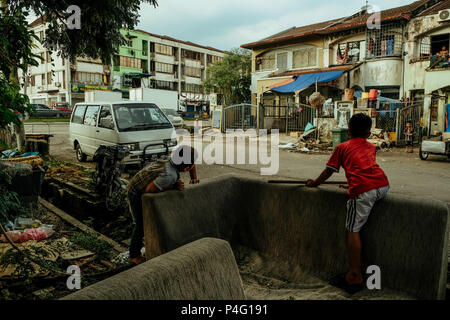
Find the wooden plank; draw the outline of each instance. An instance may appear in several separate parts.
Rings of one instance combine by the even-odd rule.
[[[94,230],[73,217],[66,213],[49,202],[39,197],[39,201],[42,205],[68,223],[76,227],[85,232],[98,237],[100,239],[112,245],[115,250],[120,253],[128,250],[122,246],[118,243],[102,234]]]

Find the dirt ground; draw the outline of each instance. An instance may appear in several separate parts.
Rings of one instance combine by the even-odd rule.
[[[298,281],[288,281],[279,276],[274,275],[273,270],[279,271],[283,268],[282,264],[273,262],[262,257],[256,252],[249,251],[244,248],[240,248],[234,252],[239,265],[246,295],[248,299],[293,300],[328,299],[334,300],[359,299],[363,300],[382,299],[412,299],[402,293],[386,290],[375,294],[366,290],[351,297],[321,280],[306,274]],[[387,151],[380,151],[377,155],[377,161],[387,174],[391,184],[391,193],[401,194],[418,198],[443,201],[450,204],[450,193],[448,192],[450,183],[450,161],[446,157],[432,156],[426,161],[420,161],[417,148],[414,154],[406,154],[403,149],[394,149]],[[309,154],[280,150],[279,155],[279,170],[276,176],[264,176],[260,174],[261,165],[211,165],[201,164],[197,166],[199,179],[203,181],[225,175],[232,174],[265,180],[272,179],[289,179],[304,180],[317,177],[324,168],[330,154]],[[50,153],[55,159],[78,163],[73,148],[68,141],[68,124],[52,124],[43,128],[54,135],[51,141]],[[331,179],[338,181],[346,181],[343,169],[339,174],[335,174]],[[37,131],[38,125],[31,128],[28,124],[25,129],[29,132],[47,133]],[[89,160],[81,166],[93,169],[95,164]],[[289,137],[281,136],[280,143],[293,142]],[[182,177],[188,187],[189,176],[182,173]],[[336,186],[323,186],[323,188],[336,188]],[[248,147],[245,151],[248,159]]]
[[[406,154],[403,149],[395,149],[385,152],[380,151],[377,155],[377,161],[389,178],[391,186],[390,192],[419,198],[440,200],[450,204],[450,192],[448,192],[450,183],[450,161],[447,157],[431,156],[426,162],[419,159],[417,147],[414,154]],[[277,176],[260,176],[261,165],[208,165],[204,164],[198,165],[198,175],[201,180],[209,179],[228,174],[244,175],[258,179],[298,179],[302,180],[317,177],[324,168],[330,154],[305,154],[280,150],[279,157],[279,170]],[[57,124],[53,123],[49,125],[41,124],[26,124],[26,133],[50,133],[55,135],[51,141],[50,154],[56,158],[65,161],[77,162],[75,152],[68,139],[69,135],[67,123]],[[345,181],[343,169],[339,174],[335,174],[331,179]],[[94,163],[87,161],[83,165],[94,169]],[[280,143],[292,141],[288,138],[281,136]],[[187,180],[188,176],[183,174],[183,179]],[[245,151],[248,155],[248,147]],[[325,186],[324,188],[334,188]]]

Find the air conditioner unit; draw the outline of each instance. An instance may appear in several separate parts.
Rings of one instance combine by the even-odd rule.
[[[438,16],[438,20],[439,22],[450,21],[450,9],[446,9],[446,10],[439,11]]]
[[[61,83],[60,82],[56,82],[53,84],[57,87],[61,87]]]

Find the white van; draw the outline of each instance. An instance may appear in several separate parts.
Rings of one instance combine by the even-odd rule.
[[[141,164],[144,147],[148,155],[160,155],[168,152],[166,147],[172,152],[177,143],[175,130],[172,124],[158,106],[152,103],[142,102],[121,102],[99,102],[77,103],[73,109],[69,128],[71,144],[76,151],[77,159],[81,162],[86,161],[87,156],[93,156],[100,145],[119,145],[127,147],[130,151],[130,155],[123,160],[122,164]]]

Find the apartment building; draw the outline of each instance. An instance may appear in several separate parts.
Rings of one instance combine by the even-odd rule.
[[[141,30],[132,30],[122,29],[121,32],[128,44],[119,48],[119,52],[113,59],[113,87],[122,90],[127,90],[132,87],[146,87],[158,89],[177,91],[182,99],[190,101],[209,101],[209,95],[203,94],[202,84],[205,77],[205,70],[211,64],[224,58],[224,52],[214,48],[200,45],[190,42],[178,40],[170,37],[157,35]]]
[[[133,30],[121,29],[121,33],[127,43],[119,47],[117,53],[108,65],[103,64],[101,60],[79,57],[72,61],[60,57],[57,51],[51,51],[42,46],[41,42],[36,40],[33,52],[44,58],[37,67],[32,66],[28,71],[26,81],[22,83],[22,92],[28,95],[32,103],[39,103],[50,105],[54,102],[67,102],[71,105],[84,101],[84,92],[88,90],[117,91],[122,91],[124,99],[128,97],[129,89],[135,87],[144,87],[177,91],[181,99],[193,103],[205,103],[210,101],[211,95],[203,94],[202,83],[205,77],[205,69],[211,64],[224,58],[224,52],[214,48],[172,38],[153,34],[140,30]],[[40,18],[32,22],[29,27],[42,40],[45,36],[45,31],[49,26]]]
[[[430,81],[444,87],[450,86],[450,77],[446,76],[445,71],[428,71],[429,75],[424,75],[426,67],[430,65],[430,55],[420,64],[415,67],[410,58],[419,54],[416,48],[420,37],[424,36],[439,40],[442,46],[450,24],[450,19],[439,19],[439,13],[450,7],[449,0],[420,0],[405,6],[384,10],[379,13],[379,26],[368,27],[368,23],[373,15],[364,6],[361,11],[349,16],[302,27],[294,27],[259,41],[242,45],[242,48],[252,49],[252,100],[253,104],[284,105],[295,102],[307,103],[307,99],[317,88],[324,96],[340,101],[345,88],[351,88],[361,91],[378,90],[383,97],[397,100],[416,96],[421,93],[414,90],[415,86],[425,92],[425,77],[437,77]],[[316,79],[297,88],[289,84],[302,75],[309,75],[308,79]],[[425,118],[431,106],[425,102]],[[430,119],[424,118],[425,124]]]
[[[31,103],[42,103],[50,106],[54,102],[67,102],[72,105],[78,102],[84,102],[84,92],[87,90],[113,90],[110,85],[111,73],[111,66],[103,65],[101,61],[92,59],[79,57],[72,61],[69,59],[61,57],[56,50],[52,51],[42,46],[41,42],[44,38],[48,25],[42,18],[38,18],[30,24],[29,28],[39,37],[40,41],[34,40],[34,44],[33,53],[42,56],[38,66],[31,66],[28,71],[25,80],[22,84],[22,92],[28,95]],[[22,78],[22,74],[18,75]]]

